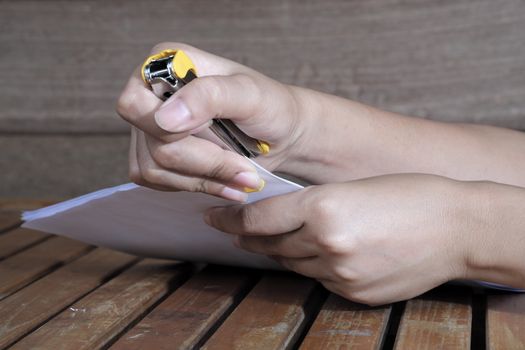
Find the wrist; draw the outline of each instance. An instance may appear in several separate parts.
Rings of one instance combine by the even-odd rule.
[[[470,207],[468,219],[469,247],[466,251],[465,257],[466,269],[466,279],[479,280],[523,288],[525,284],[525,262],[522,255],[525,250],[524,238],[525,234],[525,221],[522,216],[525,211],[525,190],[521,188],[489,182],[469,182]]]
[[[295,103],[295,116],[297,123],[295,135],[286,152],[286,161],[282,162],[276,170],[294,175],[313,183],[323,183],[349,180],[348,171],[349,164],[353,167],[357,167],[354,157],[356,147],[352,146],[361,141],[360,147],[364,148],[365,144],[363,140],[359,140],[354,133],[364,134],[365,130],[356,123],[361,116],[356,107],[351,107],[354,103],[345,99],[298,87],[290,86]]]

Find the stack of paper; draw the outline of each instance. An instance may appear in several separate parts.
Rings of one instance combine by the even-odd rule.
[[[249,253],[235,247],[232,243],[232,237],[205,224],[202,215],[207,208],[235,204],[232,202],[201,193],[179,192],[163,192],[149,189],[132,184],[126,184],[116,187],[105,189],[48,207],[24,213],[22,218],[25,222],[22,226],[69,237],[92,244],[111,248],[142,256],[263,268],[280,268],[278,264],[265,256]],[[263,191],[249,194],[248,203],[269,197],[301,189],[302,186],[278,177],[253,162],[266,185]]]
[[[130,184],[125,184],[116,187],[105,189],[48,207],[23,214],[24,227],[62,235],[92,244],[107,247],[142,256],[190,261],[273,269],[282,269],[276,262],[263,255],[253,254],[237,248],[232,243],[232,237],[205,224],[203,220],[203,213],[207,208],[232,204],[232,202],[201,193],[179,192],[162,192]],[[303,186],[278,177],[253,162],[257,168],[261,177],[267,182],[263,191],[250,194],[248,200],[250,202],[298,190]],[[487,282],[466,282],[467,284],[507,290],[522,291]]]

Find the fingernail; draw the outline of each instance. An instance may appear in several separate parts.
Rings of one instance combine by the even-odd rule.
[[[245,202],[247,199],[247,194],[243,192],[233,189],[229,187],[224,187],[222,191],[221,192],[221,196],[226,199],[232,200],[240,202]]]
[[[254,188],[248,187],[243,188],[244,192],[248,193],[259,192],[263,189],[265,185],[265,181],[262,179],[261,179],[258,187]]]
[[[244,192],[248,193],[255,192],[262,190],[265,184],[264,180],[260,178],[256,172],[242,172],[235,175],[232,180],[237,185],[243,188]]]
[[[164,104],[155,114],[155,119],[158,126],[166,131],[173,132],[177,132],[184,131],[186,125],[191,119],[191,112],[183,101],[179,98],[175,98],[175,99]]]

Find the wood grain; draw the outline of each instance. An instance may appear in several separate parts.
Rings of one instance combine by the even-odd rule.
[[[76,135],[72,136],[54,135],[0,135],[0,147],[2,154],[0,158],[0,169],[2,169],[2,186],[0,186],[0,197],[11,196],[30,196],[42,198],[47,198],[59,196],[66,198],[77,196],[106,187],[118,185],[128,181],[128,165],[127,156],[129,145],[129,135]],[[36,175],[39,181],[34,181]]]
[[[512,294],[508,293],[501,295],[492,295],[488,296],[487,305],[487,321],[486,325],[487,343],[487,348],[493,350],[520,349],[525,349],[525,294]]]
[[[443,121],[484,123],[525,130],[525,30],[525,3],[521,0],[428,0],[410,1],[388,0],[290,0],[244,1],[242,6],[230,1],[184,0],[171,1],[155,0],[150,1],[50,0],[0,1],[0,72],[0,147],[3,153],[0,162],[5,186],[0,188],[0,196],[70,197],[128,180],[126,156],[128,127],[114,112],[116,101],[131,72],[145,57],[154,44],[164,41],[181,41],[238,61],[278,80],[338,95],[399,113]],[[39,181],[34,181],[34,174],[39,174]]]
[[[185,264],[177,264],[172,261],[163,261],[148,259],[131,268],[72,305],[54,318],[14,345],[11,349],[69,349],[76,350],[101,348],[121,332],[132,322],[167,293],[189,273],[189,266]]]
[[[354,303],[344,299],[336,295],[331,294],[321,309],[313,324],[307,334],[300,347],[301,350],[334,349],[380,349],[383,343],[391,310],[390,306],[373,308],[363,305]]]
[[[354,1],[338,0],[276,0],[243,2],[242,6],[226,1],[187,0],[169,1],[154,0],[149,2],[120,0],[102,3],[96,0],[72,1],[48,0],[20,1],[0,1],[0,35],[0,73],[3,83],[0,89],[0,131],[5,132],[92,132],[96,133],[127,132],[127,128],[114,111],[115,102],[130,73],[144,58],[154,44],[163,41],[183,41],[238,61],[279,80],[343,96],[402,113],[440,120],[479,122],[525,128],[525,60],[525,3],[520,0],[481,0],[409,1],[387,0]]]
[[[19,213],[24,210],[32,210],[51,205],[58,202],[58,199],[49,199],[47,200],[43,199],[21,198],[0,198],[0,211],[16,211]]]
[[[251,270],[242,270],[229,267],[221,267],[211,266],[194,276],[160,304],[140,322],[117,341],[110,349],[118,349],[127,350],[153,348],[158,350],[165,349],[173,349],[175,343],[177,349],[194,349],[207,332],[220,320],[235,303],[246,288],[251,285],[258,272]]]
[[[0,349],[8,346],[87,293],[98,286],[113,274],[135,261],[136,257],[102,248],[98,248],[93,251],[46,276],[0,302]]]
[[[29,249],[4,260],[0,262],[0,293],[0,301],[12,293],[63,264],[88,252],[92,247],[83,243],[62,237],[54,237]]]
[[[16,211],[0,211],[0,233],[1,233],[15,227],[16,226],[20,224],[20,212]]]
[[[10,231],[4,234],[0,235],[0,260],[5,258],[42,241],[51,237],[52,236],[38,231],[23,228],[19,228]]]
[[[471,301],[471,296],[467,294],[465,289],[445,288],[408,301],[400,324],[395,343],[395,349],[403,350],[408,349],[470,349],[471,325],[472,312]]]
[[[21,224],[21,215],[22,211],[27,210],[37,209],[54,203],[56,201],[50,200],[11,198],[0,198],[0,233]],[[0,169],[2,169],[2,187],[10,187],[9,179],[12,173],[12,169],[15,164],[13,164],[13,160],[19,157],[11,157],[11,156],[5,146],[0,139],[0,145],[2,149],[2,157],[0,157]],[[20,196],[20,193],[13,192],[11,195]],[[18,150],[18,154],[20,154],[20,147]]]
[[[253,289],[205,344],[201,349],[268,349],[286,349],[293,344],[303,325],[306,317],[304,309],[316,285],[314,281],[288,273],[272,273],[263,277]]]

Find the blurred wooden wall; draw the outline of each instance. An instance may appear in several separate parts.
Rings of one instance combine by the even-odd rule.
[[[365,0],[205,1],[201,0],[145,1],[39,1],[0,0],[0,196],[68,197],[98,188],[127,181],[127,127],[114,113],[115,101],[129,74],[142,60],[155,43],[163,41],[182,41],[244,63],[282,81],[336,94],[390,110],[420,117],[454,122],[461,121],[492,124],[525,130],[525,0]]]

